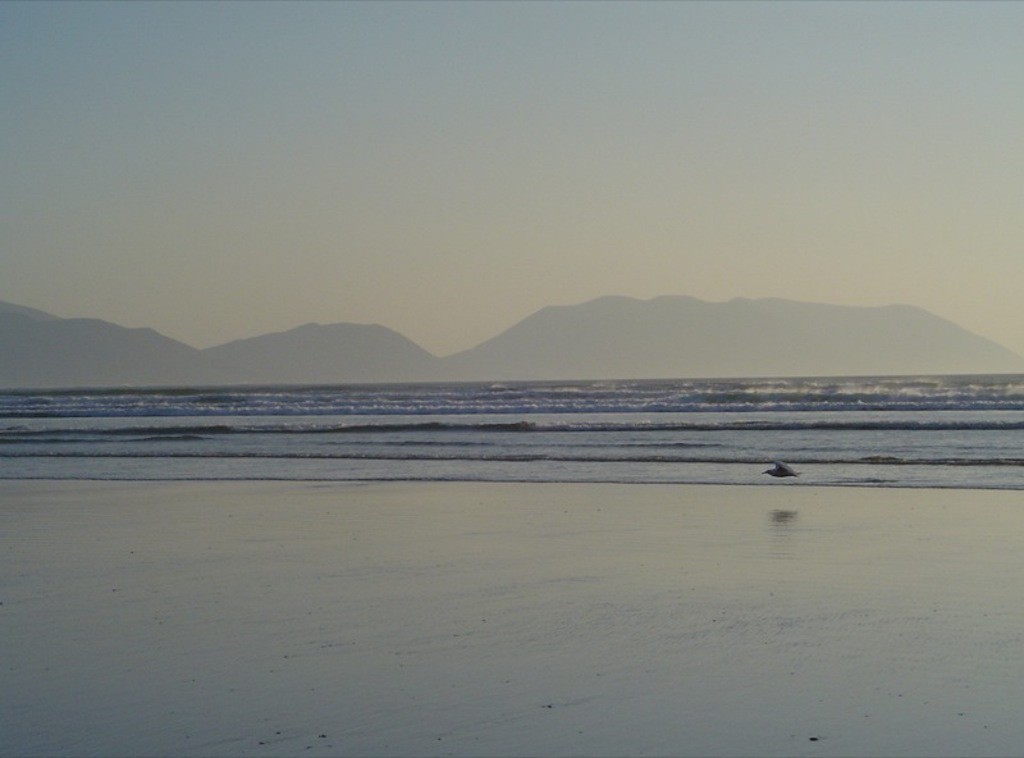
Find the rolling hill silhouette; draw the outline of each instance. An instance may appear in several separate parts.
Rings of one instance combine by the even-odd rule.
[[[66,319],[23,306],[0,302],[0,386],[10,388],[248,384],[309,384],[441,381],[928,374],[1024,372],[1024,357],[922,309],[910,306],[851,307],[771,299],[738,299],[717,303],[684,296],[665,296],[646,301],[611,295],[577,305],[546,307],[477,347],[446,357],[436,357],[398,333],[378,324],[313,324],[199,350],[148,329],[130,329],[96,319]]]

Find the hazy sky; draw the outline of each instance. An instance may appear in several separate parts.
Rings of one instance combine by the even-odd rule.
[[[546,305],[578,303],[601,295],[687,294],[710,300],[768,296],[856,305],[915,303],[1024,354],[1024,2],[657,2],[82,3],[0,2],[2,130],[0,134],[0,299],[64,315],[98,317],[128,326],[147,326],[199,347],[311,322],[383,322],[439,355],[470,347]]]

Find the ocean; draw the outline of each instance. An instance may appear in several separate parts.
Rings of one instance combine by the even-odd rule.
[[[0,479],[594,482],[1024,489],[1024,375],[410,384],[398,385],[0,391]],[[774,479],[761,473],[775,460],[784,460],[802,474],[796,479]]]

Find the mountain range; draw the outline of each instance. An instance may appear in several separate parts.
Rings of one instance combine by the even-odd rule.
[[[201,350],[147,329],[131,329],[95,318],[61,318],[39,310],[0,301],[0,388],[36,388],[266,384],[310,384],[448,381],[884,375],[1024,372],[1024,359],[1001,345],[914,306],[851,307],[766,298],[708,302],[685,296],[667,296],[646,300],[610,295],[577,305],[546,307],[473,349],[440,358],[394,331],[378,324],[308,324],[288,331],[239,340]]]

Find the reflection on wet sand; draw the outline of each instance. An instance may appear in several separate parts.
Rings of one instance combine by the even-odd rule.
[[[769,554],[775,558],[782,559],[793,559],[797,557],[792,540],[794,524],[798,517],[798,510],[775,509],[769,512],[771,539],[770,538]]]

